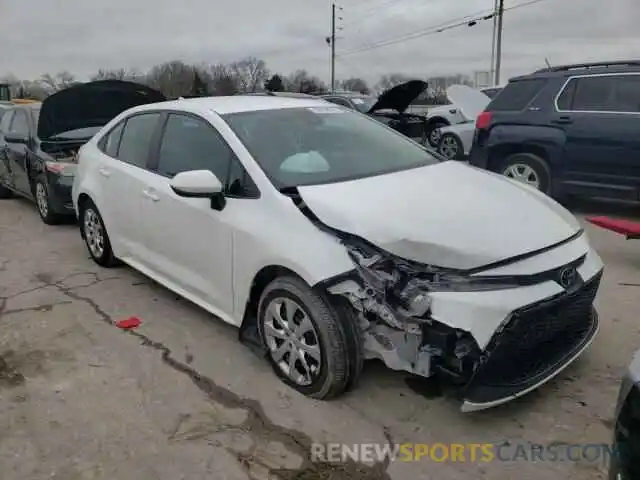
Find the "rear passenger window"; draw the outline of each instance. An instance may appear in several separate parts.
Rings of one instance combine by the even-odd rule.
[[[106,135],[100,140],[99,145],[100,150],[107,155],[116,159],[118,155],[118,149],[124,126],[124,122],[122,122],[115,127]]]
[[[521,111],[530,103],[541,90],[545,83],[545,79],[527,79],[510,82],[492,101],[487,108],[487,111]]]
[[[622,112],[640,112],[640,75],[623,75],[615,77],[614,94],[613,111]]]
[[[142,168],[146,168],[150,149],[151,141],[156,129],[161,113],[148,113],[135,115],[127,119],[121,137],[117,158],[123,161]]]
[[[576,111],[613,111],[614,77],[608,76],[597,76],[595,77],[585,77],[577,79],[577,84],[571,110]]]

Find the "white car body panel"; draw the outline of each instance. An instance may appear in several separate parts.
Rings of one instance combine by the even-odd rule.
[[[462,270],[479,269],[475,276],[531,275],[556,269],[584,256],[584,261],[577,269],[585,283],[602,272],[602,261],[590,246],[575,217],[541,192],[492,173],[451,162],[349,181],[297,188],[304,202],[325,228],[319,228],[285,195],[276,190],[259,165],[219,114],[290,107],[327,106],[325,100],[251,96],[240,96],[181,100],[137,107],[116,117],[82,148],[72,194],[77,213],[81,196],[90,197],[102,214],[116,257],[234,326],[241,326],[255,277],[264,267],[282,267],[297,273],[310,287],[322,283],[334,294],[354,294],[353,280],[331,285],[331,281],[357,269],[336,229],[363,238],[386,252],[421,264]],[[96,147],[102,136],[129,114],[160,109],[189,112],[211,123],[228,143],[260,191],[259,199],[227,198],[224,210],[213,210],[209,199],[180,197],[171,189],[169,178],[109,158]],[[429,291],[431,320],[468,333],[482,351],[515,311],[562,293],[564,289],[554,280],[514,288],[476,291]],[[381,329],[364,331],[365,358],[382,358],[389,367],[430,377],[429,353],[419,350],[413,360],[407,357],[408,336],[417,339],[416,332],[394,330],[388,337],[398,349],[379,348],[379,337],[392,329],[380,323]],[[488,405],[466,405],[467,409],[484,408]]]
[[[550,209],[547,201],[497,175],[478,175],[477,171],[457,162],[444,162],[436,165],[362,179],[356,181],[304,187],[299,189],[304,200],[323,222],[336,229],[350,232],[368,240],[395,255],[422,263],[463,270],[475,268],[547,247],[567,239],[579,230],[579,225],[567,222],[566,214],[559,210]],[[519,215],[513,215],[513,204],[519,204]],[[381,212],[385,212],[381,222]]]
[[[458,137],[463,147],[464,155],[468,156],[472,147],[475,128],[475,121],[471,122],[466,122],[440,128],[441,135],[444,135],[448,133],[453,134]]]

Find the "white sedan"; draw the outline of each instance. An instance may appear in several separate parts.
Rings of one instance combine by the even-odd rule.
[[[501,176],[453,162],[440,162],[421,146],[367,116],[320,100],[261,96],[194,98],[134,107],[113,119],[80,150],[72,197],[90,255],[99,265],[110,266],[122,261],[240,329],[240,338],[260,345],[278,377],[304,395],[322,399],[337,396],[354,385],[365,359],[379,358],[391,368],[422,377],[443,376],[462,387],[464,412],[499,405],[534,389],[561,371],[588,347],[599,326],[593,305],[603,266],[574,216],[542,193]]]

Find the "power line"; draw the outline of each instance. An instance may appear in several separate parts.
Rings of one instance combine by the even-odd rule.
[[[465,26],[473,26],[479,21],[488,20],[493,19],[496,14],[493,10],[489,11],[485,11],[453,19],[447,22],[416,31],[397,37],[354,48],[346,51],[339,54],[339,56],[346,56],[364,52],[404,42],[453,29]],[[539,3],[547,0],[531,0],[504,8],[504,12]]]

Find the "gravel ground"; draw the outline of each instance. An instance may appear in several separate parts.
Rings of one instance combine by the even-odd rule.
[[[586,462],[438,462],[424,459],[418,462],[321,464],[309,461],[312,442],[395,442],[446,443],[529,442],[608,443],[611,437],[612,413],[620,378],[635,349],[640,347],[640,330],[634,310],[640,291],[640,242],[626,242],[617,235],[586,225],[587,232],[606,264],[606,274],[597,301],[601,316],[601,332],[592,347],[580,360],[543,388],[506,406],[474,414],[461,414],[458,401],[431,388],[421,394],[407,385],[403,374],[388,371],[376,362],[366,366],[359,389],[333,402],[318,402],[303,397],[278,382],[266,363],[237,341],[237,331],[128,268],[100,269],[90,261],[75,226],[50,227],[41,223],[33,207],[25,201],[11,200],[0,203],[0,476],[3,480],[80,479],[128,480],[153,479],[375,479],[476,479],[481,475],[494,479],[572,479],[605,478],[603,465]],[[144,322],[136,331],[123,331],[112,325],[115,320],[136,315]]]

